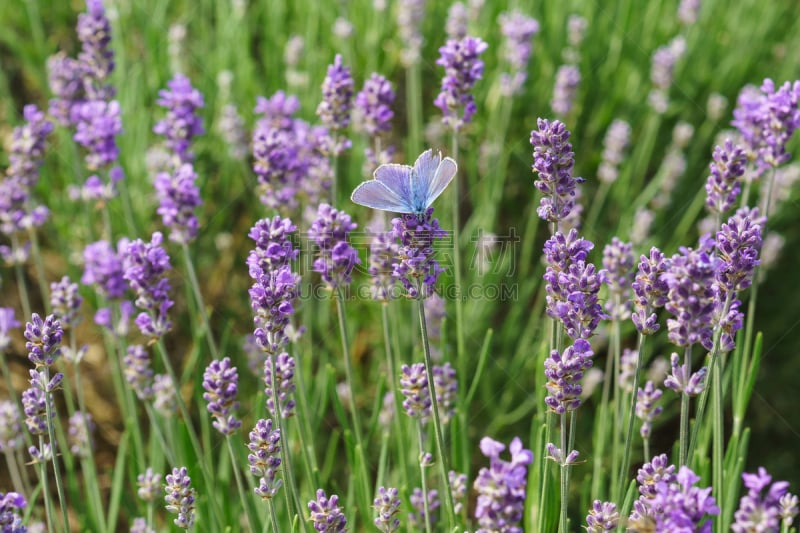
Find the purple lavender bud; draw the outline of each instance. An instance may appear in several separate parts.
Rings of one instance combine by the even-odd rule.
[[[87,0],[87,12],[79,15],[76,27],[77,35],[82,44],[82,48],[77,60],[81,63],[85,91],[90,100],[108,100],[114,97],[114,88],[104,83],[108,81],[114,69],[114,52],[110,49],[111,35],[111,27],[101,0]]]
[[[679,35],[666,45],[659,48],[653,53],[650,77],[654,87],[650,94],[649,99],[651,105],[657,113],[661,114],[667,111],[668,99],[668,92],[673,80],[673,74],[676,63],[681,58],[685,51],[686,47],[685,39]]]
[[[273,361],[271,357],[267,359],[264,366],[264,382],[266,386],[265,393],[267,398],[266,403],[268,410],[273,417],[277,416],[274,401],[275,396],[277,399],[280,416],[285,419],[294,415],[294,408],[296,403],[292,398],[295,391],[294,377],[295,361],[293,357],[289,356],[286,352],[282,352],[275,357],[275,365],[276,370],[273,377]],[[273,380],[276,392],[273,397]]]
[[[756,161],[756,175],[761,175],[765,170],[779,166],[788,161],[791,156],[786,150],[786,145],[794,132],[800,125],[800,109],[797,105],[800,101],[800,81],[786,82],[776,90],[774,82],[766,78],[759,91],[749,87],[744,88],[738,98],[732,124],[739,130],[748,149],[748,156]]]
[[[108,167],[118,160],[119,150],[116,143],[116,138],[122,131],[122,126],[119,103],[115,100],[110,102],[99,100],[92,100],[73,107],[73,116],[76,123],[76,132],[73,137],[76,142],[87,149],[85,160],[87,168],[91,171],[97,171]]]
[[[160,204],[156,212],[162,217],[163,224],[170,229],[169,239],[180,244],[189,244],[196,238],[198,231],[198,222],[195,212],[202,203],[199,189],[196,184],[197,176],[192,165],[184,162],[171,173],[163,172],[158,174],[155,179],[154,186]]]
[[[439,226],[438,219],[433,218],[433,208],[428,208],[422,218],[415,215],[403,215],[392,220],[394,238],[399,241],[398,261],[395,265],[394,275],[398,277],[410,298],[425,298],[432,294],[439,275],[444,271],[435,258],[434,242],[447,236],[449,234]]]
[[[4,493],[0,492],[0,525],[3,533],[24,533],[29,530],[23,524],[22,517],[24,508],[28,504],[23,496],[15,492]]]
[[[484,67],[484,62],[478,58],[489,46],[479,38],[465,37],[460,40],[449,39],[445,46],[439,47],[440,57],[435,64],[445,68],[445,75],[442,81],[442,88],[434,103],[443,113],[443,123],[454,131],[458,131],[462,126],[469,123],[477,109],[471,92],[476,82],[482,78]]]
[[[253,132],[252,144],[254,160],[253,170],[258,176],[260,196],[261,202],[268,207],[294,209],[297,204],[296,196],[298,191],[300,175],[307,171],[306,163],[300,154],[303,148],[302,140],[294,129],[282,129],[269,125],[269,119],[259,119]]]
[[[667,294],[670,288],[662,276],[669,267],[669,260],[654,246],[650,251],[649,257],[644,255],[640,257],[637,273],[632,285],[635,296],[634,300],[635,310],[632,316],[633,321],[638,331],[646,335],[650,335],[658,331],[659,327],[656,314],[652,311],[659,307],[663,307],[667,302]]]
[[[511,533],[523,533],[518,524],[522,517],[526,493],[527,467],[534,459],[531,451],[523,448],[522,441],[516,436],[509,445],[511,461],[500,460],[500,453],[505,449],[505,445],[485,436],[480,443],[481,453],[490,460],[490,466],[481,468],[473,485],[478,494],[474,516],[482,530],[493,531],[501,530]]]
[[[609,127],[604,138],[603,147],[602,160],[598,168],[597,174],[600,181],[608,184],[613,183],[617,179],[619,171],[619,166],[623,160],[625,150],[628,145],[630,140],[631,128],[629,124],[623,120],[615,119]]]
[[[124,247],[121,242],[117,253],[107,241],[99,241],[87,245],[84,249],[83,255],[84,261],[84,272],[81,278],[81,283],[94,286],[105,298],[116,299],[121,298],[127,289],[127,285],[124,278],[124,271],[121,250]]]
[[[535,187],[544,194],[537,212],[541,219],[551,222],[556,222],[568,216],[573,208],[576,184],[583,182],[582,178],[573,178],[572,171],[574,164],[574,154],[572,150],[572,145],[568,142],[570,135],[564,124],[557,120],[551,122],[540,117],[537,121],[538,131],[532,131],[530,141],[534,149],[533,155],[534,161],[532,167],[534,172],[538,174],[540,179],[534,182]]]
[[[793,523],[794,518],[797,516],[799,511],[798,506],[798,496],[787,493],[779,498],[779,503],[781,510],[782,525],[788,529]]]
[[[419,420],[424,425],[429,418],[431,413],[431,399],[425,367],[424,363],[417,363],[410,366],[404,364],[401,368],[400,384],[401,392],[405,398],[403,402],[403,407],[408,415]]]
[[[176,389],[172,380],[169,375],[163,374],[156,374],[153,378],[152,390],[153,392],[153,405],[156,410],[166,417],[171,417],[176,413],[177,409]]]
[[[707,193],[706,207],[711,213],[722,214],[732,208],[741,190],[740,179],[744,174],[747,158],[744,150],[727,138],[723,147],[716,146],[713,153],[714,162],[710,164],[711,175],[708,177],[705,189]]]
[[[52,461],[53,457],[53,446],[49,443],[44,443],[41,448],[34,446],[29,447],[28,451],[31,457],[31,464],[37,465],[41,463],[48,463]]]
[[[711,487],[702,489],[694,486],[700,479],[687,466],[682,466],[671,482],[661,481],[652,486],[652,496],[640,498],[629,519],[628,526],[634,531],[695,531],[701,533],[710,533],[712,529],[712,522],[707,516],[719,515],[720,511],[711,495]]]
[[[274,270],[261,274],[249,290],[251,308],[255,314],[254,321],[256,328],[254,332],[257,342],[263,351],[270,353],[277,353],[288,341],[286,330],[294,313],[293,301],[297,298],[299,289],[300,276],[292,272],[289,265],[283,265]]]
[[[634,388],[633,380],[637,363],[639,360],[639,355],[638,351],[625,348],[620,358],[620,369],[617,378],[617,383],[620,388],[621,389],[627,392],[632,392]]]
[[[402,64],[407,68],[417,64],[419,62],[423,43],[422,28],[425,17],[425,0],[411,0],[407,2],[402,2],[397,4],[397,29],[403,46],[401,50],[400,59]]]
[[[391,232],[385,231],[382,218],[378,216],[368,230],[371,236],[368,273],[372,278],[371,294],[374,299],[385,302],[396,297],[394,290],[398,279],[395,273],[400,248]]]
[[[448,39],[455,40],[459,40],[467,36],[469,17],[469,13],[463,2],[455,2],[449,6],[445,27],[445,32]]]
[[[78,310],[83,300],[78,293],[79,288],[77,283],[71,283],[70,277],[64,276],[60,282],[54,282],[50,284],[51,295],[50,300],[54,316],[57,317],[63,328],[68,329],[76,325],[78,321]]]
[[[22,430],[20,421],[21,415],[18,405],[14,402],[9,400],[2,400],[0,403],[0,452],[12,452],[21,448],[23,440]]]
[[[427,324],[427,329],[431,352],[432,359],[437,361],[442,359],[442,351],[440,345],[442,339],[441,330],[442,324],[447,314],[444,299],[436,293],[432,293],[423,303]]]
[[[193,161],[194,155],[191,150],[191,143],[194,137],[205,133],[201,118],[197,114],[197,109],[204,107],[203,96],[197,89],[193,88],[189,79],[181,74],[177,74],[168,83],[168,89],[160,90],[157,104],[167,110],[167,116],[153,127],[153,133],[164,136],[167,147],[174,153],[180,163],[189,163]]]
[[[137,296],[135,304],[145,312],[140,313],[136,319],[136,323],[143,335],[156,339],[161,337],[171,329],[172,325],[167,316],[167,312],[172,306],[174,302],[169,299],[170,284],[167,275],[171,269],[170,258],[162,247],[163,237],[160,232],[153,232],[150,244],[139,239],[126,243],[121,250],[124,272],[123,276]]]
[[[581,78],[580,71],[577,66],[568,64],[560,66],[556,73],[553,95],[550,105],[554,113],[559,116],[567,116],[572,110],[577,91]]]
[[[31,188],[35,186],[39,178],[39,171],[44,159],[47,138],[54,128],[53,123],[47,120],[44,113],[34,105],[30,104],[24,107],[23,112],[25,124],[17,127],[13,130],[9,155],[9,165],[5,172],[9,178],[17,180],[26,187]]]
[[[677,13],[677,17],[681,24],[688,26],[694,25],[697,20],[700,7],[700,0],[681,0]]]
[[[277,91],[273,96],[268,99],[258,95],[254,112],[263,116],[260,120],[265,127],[273,128],[283,130],[288,130],[292,128],[294,121],[293,115],[299,110],[300,106],[298,98],[293,95],[288,95],[282,91]]]
[[[590,241],[578,236],[577,230],[572,229],[566,236],[559,232],[555,233],[552,237],[545,242],[543,249],[544,257],[549,266],[557,273],[566,272],[569,268],[569,266],[580,261],[586,261],[589,252],[594,248],[594,244]]]
[[[396,516],[400,511],[401,501],[398,496],[399,493],[397,488],[386,488],[382,486],[378,489],[378,494],[373,502],[377,515],[373,522],[376,527],[383,533],[393,533],[399,530],[400,526],[400,520]]]
[[[251,473],[259,478],[259,486],[254,490],[263,500],[273,499],[283,482],[276,478],[281,462],[280,429],[273,429],[272,419],[259,419],[254,428],[249,434],[248,448],[250,452],[248,459]]]
[[[142,517],[137,517],[133,519],[130,528],[129,533],[156,533],[156,531],[148,525],[147,519]]]
[[[465,501],[467,494],[467,476],[451,470],[448,473],[448,478],[454,503],[454,511],[456,515],[460,515],[463,510]]]
[[[672,483],[675,479],[675,466],[670,464],[666,454],[662,454],[655,457],[649,462],[644,464],[638,471],[636,479],[639,485],[639,492],[642,498],[648,499],[655,496],[657,485],[661,483],[666,484]]]
[[[653,420],[659,416],[664,409],[660,406],[656,407],[655,404],[661,397],[664,392],[655,387],[652,381],[647,381],[645,388],[639,388],[637,392],[636,415],[643,423],[640,432],[643,439],[649,439],[651,432]]]
[[[25,417],[25,423],[28,430],[32,435],[44,435],[48,433],[47,414],[46,398],[48,397],[52,408],[52,395],[45,393],[40,387],[32,387],[23,391],[21,400]]]
[[[21,180],[10,177],[0,182],[0,232],[10,237],[19,232],[28,233],[30,229],[42,226],[49,216],[49,211],[46,207],[37,205],[31,195],[31,189],[23,184]],[[0,247],[0,252],[8,264],[21,264],[28,259],[30,243],[26,242],[22,245],[15,244],[12,239],[12,247],[4,245]]]
[[[707,349],[711,349],[712,342],[713,316],[715,301],[713,283],[719,263],[716,257],[704,251],[681,248],[680,253],[673,256],[666,271],[660,278],[669,286],[665,308],[675,316],[667,320],[670,341],[678,346],[690,346],[699,342]]]
[[[327,204],[323,203],[318,208],[317,217],[310,227],[308,234],[318,248],[318,256],[313,264],[314,270],[322,275],[323,280],[333,288],[350,283],[353,268],[361,262],[357,252],[347,241],[349,233],[357,228],[357,224],[353,222],[347,213],[338,210]]]
[[[357,113],[359,128],[366,132],[370,137],[376,137],[391,131],[391,121],[394,115],[391,107],[395,99],[395,93],[390,82],[382,75],[373,73],[369,79],[365,81],[363,89],[356,95],[355,104],[355,109]]]
[[[37,388],[45,392],[52,392],[59,389],[64,377],[63,373],[56,373],[51,376],[44,371],[40,371],[35,369],[29,369],[29,374],[31,378],[29,381],[32,387]]]
[[[21,325],[19,321],[16,320],[15,316],[15,312],[13,308],[0,307],[0,352],[5,352],[11,344],[11,339],[10,334],[11,330],[17,328]]]
[[[154,472],[152,468],[148,467],[145,472],[137,476],[137,496],[143,501],[149,503],[156,501],[160,493],[162,474]]]
[[[634,273],[634,256],[632,250],[632,244],[623,242],[614,236],[610,244],[606,245],[603,252],[603,265],[605,269],[605,283],[608,288],[609,297],[606,308],[612,320],[626,320],[630,315],[630,296]]]
[[[84,66],[76,59],[69,57],[62,51],[57,54],[49,57],[47,61],[48,83],[51,91],[55,97],[49,101],[49,113],[63,126],[68,126],[75,123],[71,119],[74,107],[81,104],[85,98],[83,75]]]
[[[545,399],[546,406],[555,413],[560,414],[577,409],[581,404],[581,389],[580,381],[585,371],[592,366],[593,353],[589,344],[586,340],[579,338],[561,354],[557,350],[553,350],[550,356],[545,361],[545,375],[548,380],[546,386],[549,394]]]
[[[781,499],[788,491],[789,483],[784,481],[771,482],[772,478],[763,467],[759,467],[758,473],[743,473],[742,476],[745,486],[748,490],[747,494],[741,498],[738,510],[734,514],[735,523],[731,527],[732,533],[746,533],[754,531],[775,532],[780,530],[783,509],[781,505]]]
[[[248,137],[244,120],[239,113],[236,106],[232,104],[227,104],[223,108],[215,129],[227,146],[229,155],[234,159],[241,161],[245,160],[248,149]]]
[[[213,427],[224,435],[233,435],[241,426],[241,421],[235,417],[235,412],[239,407],[239,403],[236,399],[238,392],[238,372],[236,367],[231,365],[230,358],[226,357],[221,360],[213,360],[204,371],[203,378],[203,399],[208,402],[207,410],[216,418],[212,423]]]
[[[726,293],[734,293],[750,286],[755,269],[760,263],[758,257],[762,242],[761,231],[766,219],[759,217],[758,208],[751,209],[744,207],[736,212],[721,228],[716,237],[716,246],[720,263],[716,273],[716,278],[722,290]]]
[[[338,504],[338,496],[334,494],[329,499],[323,489],[318,489],[316,493],[316,500],[309,501],[308,506],[310,514],[310,518],[316,531],[327,533],[337,533],[346,531],[346,518]]]
[[[708,369],[704,367],[689,376],[687,365],[688,361],[683,365],[679,365],[679,357],[677,353],[673,353],[670,360],[671,362],[672,373],[667,376],[664,382],[664,386],[673,390],[680,394],[682,393],[692,397],[698,395],[705,389],[705,377]]]
[[[299,254],[299,250],[295,249],[293,245],[293,234],[297,228],[289,219],[276,216],[271,219],[266,218],[257,221],[248,234],[251,239],[255,241],[255,249],[251,250],[247,259],[250,275],[253,279],[257,279],[260,274],[277,268],[284,265],[288,265],[290,261],[295,260]]]
[[[545,279],[548,283],[547,288],[547,314],[563,323],[567,335],[574,339],[588,339],[593,335],[601,318],[606,318],[598,299],[599,290],[605,276],[605,271],[597,272],[594,265],[579,261],[570,265],[567,271],[558,273],[556,280],[552,278],[553,270],[546,271]]]
[[[194,524],[196,491],[190,486],[191,480],[186,467],[173,468],[172,473],[166,476],[165,494],[166,510],[171,513],[179,515],[172,522],[181,529],[189,529]]]
[[[408,514],[409,525],[416,530],[423,530],[426,524],[425,501],[425,496],[420,488],[415,487],[409,497],[410,502],[414,512]],[[427,494],[428,511],[430,515],[430,521],[431,525],[435,524],[437,520],[436,512],[441,505],[437,489],[428,489]]]
[[[586,529],[588,533],[599,533],[617,530],[620,517],[615,503],[611,502],[603,502],[599,500],[594,500],[592,508],[586,518],[587,524]]]
[[[455,415],[455,402],[457,397],[458,387],[458,383],[455,370],[447,361],[443,366],[434,365],[433,369],[434,383],[436,389],[437,399],[437,403],[442,423],[447,424]]]
[[[340,135],[340,131],[346,129],[349,124],[354,90],[354,82],[349,67],[343,66],[341,54],[337,54],[333,63],[328,68],[326,77],[322,85],[322,99],[316,111],[322,122],[330,131],[332,144],[330,150],[332,155],[339,155],[352,146],[350,140]]]
[[[154,393],[153,388],[153,372],[150,357],[143,345],[136,344],[128,346],[126,354],[123,359],[123,364],[124,368],[123,372],[127,382],[131,385],[139,400],[145,401],[151,399]]]
[[[537,20],[526,15],[519,11],[512,11],[499,14],[498,20],[504,40],[502,47],[503,57],[511,68],[511,72],[501,74],[501,90],[505,96],[520,94],[527,77],[527,67],[532,51],[532,39],[539,31],[540,27]]]
[[[61,354],[61,350],[60,346],[62,341],[63,331],[59,321],[53,314],[47,316],[44,320],[37,314],[33,312],[31,322],[27,322],[24,334],[26,341],[26,348],[28,351],[28,359],[35,365],[37,369],[44,367],[50,367]]]
[[[77,457],[86,458],[92,453],[94,447],[92,436],[96,426],[90,414],[77,411],[69,418],[68,429],[68,434],[67,438],[70,445],[70,450],[73,455]]]

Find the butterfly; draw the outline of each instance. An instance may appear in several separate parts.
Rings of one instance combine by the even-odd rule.
[[[406,214],[414,214],[421,218],[433,202],[445,189],[453,179],[457,171],[457,166],[454,160],[448,157],[442,158],[441,153],[434,154],[430,148],[419,156],[413,166],[394,164],[383,164],[374,171],[374,179],[362,183],[356,187],[351,196],[353,203],[376,209]]]

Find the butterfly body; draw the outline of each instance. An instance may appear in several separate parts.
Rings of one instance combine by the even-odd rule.
[[[413,167],[399,164],[384,164],[377,168],[374,174],[374,179],[362,183],[352,192],[351,199],[354,203],[375,209],[405,214],[413,214],[421,218],[427,209],[444,190],[456,174],[457,166],[454,160],[448,157],[442,158],[440,153],[434,154],[432,150],[428,150],[418,157]]]

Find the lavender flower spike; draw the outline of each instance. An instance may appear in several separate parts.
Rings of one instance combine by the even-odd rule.
[[[146,243],[140,239],[120,245],[124,271],[123,276],[137,296],[135,303],[143,311],[136,319],[136,323],[143,335],[155,339],[159,338],[172,329],[172,325],[168,318],[167,313],[174,303],[169,297],[170,285],[167,275],[171,269],[170,258],[162,247],[163,237],[160,232],[153,232],[150,244]]]
[[[381,486],[376,497],[373,502],[377,515],[373,522],[378,529],[383,533],[393,533],[399,530],[400,526],[400,520],[396,516],[400,511],[401,502],[398,496],[398,489],[394,488],[386,488]]]
[[[363,88],[355,97],[354,122],[357,127],[365,132],[372,142],[372,146],[368,146],[365,151],[369,165],[366,174],[370,174],[379,165],[390,162],[394,149],[390,146],[384,146],[384,141],[387,134],[391,129],[391,121],[394,115],[391,107],[395,99],[395,93],[390,82],[382,75],[373,73],[369,79],[365,81]]]
[[[439,48],[440,56],[436,63],[445,68],[445,75],[442,81],[442,90],[433,103],[443,112],[443,123],[454,131],[458,131],[462,126],[469,123],[477,109],[471,92],[476,82],[483,77],[484,63],[478,58],[489,46],[479,38],[465,37],[460,40],[448,40],[445,46]]]
[[[672,373],[667,376],[664,382],[664,386],[673,390],[680,394],[684,393],[690,396],[695,396],[701,394],[705,387],[705,377],[707,373],[707,367],[702,367],[699,371],[687,376],[687,369],[686,365],[679,365],[679,357],[677,353],[671,354],[671,363]]]
[[[405,214],[392,220],[392,230],[394,238],[401,244],[397,255],[398,260],[394,265],[394,276],[400,279],[410,298],[426,298],[432,294],[439,275],[444,271],[435,258],[434,242],[448,235],[439,225],[438,219],[433,218],[433,208],[429,208],[421,218],[411,214]]]
[[[398,32],[403,45],[400,59],[402,64],[407,68],[417,64],[420,59],[420,54],[423,43],[423,39],[421,29],[425,16],[425,0],[410,0],[406,2],[401,2],[397,4],[397,22]]]
[[[188,163],[184,163],[176,168],[173,172],[162,172],[157,174],[154,182],[154,186],[160,204],[156,212],[161,215],[164,226],[170,229],[169,239],[180,244],[188,244],[196,238],[198,231],[198,222],[195,211],[202,203],[199,189],[196,184],[197,176],[192,165]]]
[[[259,478],[259,486],[255,488],[255,492],[264,500],[274,498],[282,484],[282,480],[276,479],[281,462],[280,429],[273,429],[273,420],[265,419],[259,419],[250,434],[248,448],[250,452],[248,459],[251,473]]]
[[[654,405],[661,398],[663,391],[655,387],[652,381],[647,381],[645,388],[639,388],[637,392],[637,402],[635,408],[635,414],[643,422],[639,433],[643,439],[649,439],[652,428],[652,423],[663,411],[663,407]]]
[[[544,194],[537,212],[540,217],[549,222],[557,222],[567,217],[573,209],[576,184],[583,182],[582,178],[573,178],[572,173],[574,162],[574,154],[572,150],[572,145],[568,142],[570,135],[564,124],[557,120],[551,122],[540,117],[537,121],[538,131],[532,131],[530,141],[534,149],[533,155],[534,161],[532,167],[534,172],[538,174],[540,179],[534,182],[535,187]]]
[[[350,140],[340,135],[340,131],[346,129],[349,124],[354,88],[354,82],[349,68],[343,65],[341,54],[336,54],[333,64],[329,65],[326,77],[322,85],[322,93],[323,97],[317,109],[317,114],[330,131],[332,143],[331,151],[333,155],[339,155],[351,146]]]
[[[60,323],[53,314],[49,315],[43,320],[38,314],[33,312],[31,322],[26,323],[24,335],[27,341],[26,345],[29,360],[39,369],[43,367],[50,367],[61,354],[61,344],[63,333]]]
[[[291,271],[290,265],[282,265],[276,269],[265,272],[261,272],[249,292],[251,307],[255,314],[254,321],[256,327],[254,335],[261,350],[267,353],[278,353],[288,341],[287,330],[294,312],[293,303],[298,294],[298,288],[300,276]]]
[[[203,393],[203,399],[208,402],[208,409],[215,419],[212,426],[224,435],[233,435],[241,426],[241,421],[234,415],[239,406],[239,402],[235,399],[238,393],[238,372],[236,367],[232,366],[229,358],[225,357],[221,360],[213,360],[206,369],[203,376],[203,387],[206,392]]]
[[[197,109],[204,107],[203,95],[192,86],[190,80],[182,74],[177,74],[168,83],[168,89],[159,91],[159,98],[156,103],[167,110],[167,116],[154,126],[153,132],[165,137],[166,144],[176,157],[179,163],[189,163],[193,161],[194,156],[191,150],[191,143],[194,137],[205,133],[202,120],[197,114]]]
[[[745,289],[751,285],[755,269],[760,263],[758,257],[762,242],[762,229],[765,219],[759,216],[758,208],[750,209],[745,207],[740,209],[727,222],[723,224],[716,237],[716,246],[719,257],[719,267],[716,272],[716,279],[722,293],[729,294]]]
[[[657,321],[657,317],[654,312],[656,308],[666,305],[669,287],[662,277],[669,266],[669,262],[661,251],[654,247],[650,251],[649,256],[641,255],[638,270],[632,285],[635,296],[634,300],[635,310],[632,315],[632,319],[637,330],[646,335],[654,334],[660,327]]]
[[[166,510],[171,513],[179,515],[172,522],[181,529],[189,529],[194,524],[196,491],[190,485],[191,481],[186,467],[174,468],[171,473],[166,476],[165,494]]]
[[[78,310],[83,299],[78,293],[79,288],[77,283],[72,283],[69,277],[65,276],[58,282],[54,282],[50,284],[51,294],[50,296],[51,304],[54,314],[65,329],[76,326],[78,322]]]
[[[6,351],[11,344],[10,332],[21,325],[19,321],[15,317],[15,313],[13,308],[0,307],[0,352]]]
[[[630,141],[631,128],[627,121],[616,119],[611,124],[608,129],[604,138],[603,145],[602,161],[598,168],[597,173],[598,179],[604,183],[613,183],[618,178],[619,168],[624,156],[624,152]]]
[[[587,340],[577,339],[573,345],[566,348],[562,355],[555,349],[545,361],[545,375],[548,379],[546,386],[549,394],[545,399],[546,406],[555,413],[560,414],[577,409],[581,404],[580,398],[582,390],[580,381],[585,371],[592,366],[592,359],[593,353]]]
[[[789,482],[779,481],[772,483],[772,478],[762,466],[757,473],[742,473],[744,484],[748,491],[740,500],[739,508],[734,515],[735,521],[731,528],[732,533],[748,533],[753,531],[776,532],[780,529],[782,514],[781,498],[788,492]]]
[[[507,446],[488,437],[484,437],[480,443],[481,453],[490,460],[490,466],[481,468],[474,482],[474,487],[478,494],[475,512],[475,517],[480,527],[479,532],[500,531],[511,533],[523,533],[518,524],[522,517],[526,493],[527,467],[534,459],[531,451],[523,448],[522,441],[516,436],[509,445],[511,461],[504,461],[498,456]]]
[[[248,234],[251,239],[255,241],[255,249],[251,250],[246,261],[250,275],[254,280],[263,273],[287,264],[299,256],[299,250],[295,249],[293,243],[293,234],[297,228],[289,219],[276,216],[271,219],[267,218],[257,221]]]
[[[4,493],[0,492],[0,525],[3,533],[24,533],[29,530],[23,525],[22,517],[24,508],[28,504],[23,496],[15,492]]]
[[[561,65],[556,73],[555,82],[552,99],[550,103],[551,108],[556,115],[563,117],[568,115],[572,110],[578,87],[581,79],[580,72],[577,66],[573,65]]]
[[[619,522],[619,514],[616,505],[612,502],[603,502],[599,500],[594,500],[592,508],[586,518],[587,524],[586,529],[587,533],[602,533],[616,530]]]
[[[110,23],[107,17],[101,0],[87,0],[87,12],[79,15],[76,27],[76,32],[82,45],[78,58],[83,72],[83,81],[84,89],[89,100],[110,100],[114,94],[114,89],[106,83],[114,69],[114,52],[110,49],[111,35]]]
[[[732,208],[741,190],[740,179],[744,174],[747,158],[743,149],[737,145],[734,145],[730,139],[726,139],[724,146],[715,146],[713,154],[713,161],[710,165],[710,173],[705,188],[707,194],[706,207],[711,213],[720,214],[724,213]]]
[[[665,308],[675,316],[667,320],[670,341],[678,346],[688,346],[700,342],[705,349],[711,349],[712,343],[713,314],[715,306],[713,283],[718,264],[717,258],[701,250],[693,250],[689,248],[682,248],[681,253],[673,256],[668,269],[660,278],[669,286]]]
[[[361,262],[356,251],[347,241],[348,234],[358,227],[346,212],[338,210],[324,203],[319,205],[317,217],[308,232],[309,236],[319,248],[318,258],[313,262],[314,270],[322,275],[323,280],[333,288],[350,283],[353,268]]]
[[[405,399],[403,402],[403,407],[408,415],[421,421],[424,425],[431,415],[431,398],[426,375],[425,366],[422,362],[411,365],[402,365],[401,370],[400,383],[401,391]]]
[[[265,362],[264,369],[264,376],[266,403],[268,410],[273,417],[280,416],[285,419],[294,415],[294,409],[296,402],[291,398],[295,390],[294,379],[295,360],[285,352],[283,352],[274,357],[274,362],[275,370],[273,374],[273,358],[269,357]],[[277,398],[278,406],[278,410],[276,413],[274,398]],[[273,396],[273,380],[276,391]]]
[[[531,39],[539,32],[540,27],[538,21],[518,11],[500,13],[498,19],[504,39],[503,46],[503,57],[511,68],[511,72],[501,74],[501,90],[505,96],[520,94],[527,77],[527,67],[532,51]]]
[[[45,114],[34,105],[28,103],[23,110],[23,116],[26,123],[13,129],[9,158],[9,167],[5,170],[8,178],[14,179],[26,187],[33,188],[38,181],[40,168],[43,163],[47,138],[54,128],[53,123],[46,119]]]
[[[346,531],[346,518],[338,504],[338,496],[334,494],[329,499],[323,489],[318,489],[316,493],[316,500],[309,501],[308,506],[310,514],[310,518],[316,531],[324,533],[342,533]]]

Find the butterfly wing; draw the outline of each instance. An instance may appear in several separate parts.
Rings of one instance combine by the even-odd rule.
[[[400,213],[412,213],[413,210],[407,201],[381,181],[376,179],[364,182],[358,185],[351,195],[351,199],[354,203],[375,209]]]
[[[429,207],[432,203],[446,188],[456,175],[457,169],[457,165],[452,158],[446,157],[440,161],[427,187],[426,207]]]

